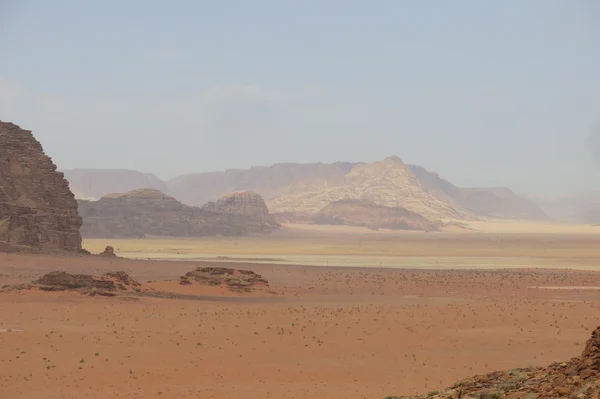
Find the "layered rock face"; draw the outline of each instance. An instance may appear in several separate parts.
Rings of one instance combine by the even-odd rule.
[[[344,225],[366,227],[374,229],[382,228],[396,230],[409,230],[432,231],[438,230],[438,224],[432,222],[420,215],[402,208],[396,207],[388,207],[363,200],[343,200],[330,203],[317,214],[314,219],[315,223],[319,224]]]
[[[155,189],[142,189],[122,194],[112,194],[104,197],[97,201],[79,200],[79,208],[83,221],[82,234],[86,237],[133,237],[156,236],[192,237],[197,236],[231,236],[246,235],[254,233],[268,233],[275,227],[261,222],[239,213],[220,213],[185,205]]]
[[[251,191],[240,191],[231,193],[226,195],[217,201],[208,203],[201,208],[205,210],[216,213],[233,214],[243,215],[262,224],[275,226],[277,224],[274,217],[270,214],[264,199],[256,193]]]
[[[332,184],[326,188],[320,187],[308,187],[300,193],[296,193],[279,197],[271,201],[270,208],[276,212],[302,212],[316,214],[328,204],[334,201],[353,199],[358,200],[364,200],[388,207],[396,207],[403,208],[420,215],[431,221],[439,221],[445,219],[464,219],[468,217],[466,212],[459,210],[429,194],[422,186],[403,161],[396,157],[389,157],[383,161],[357,165],[345,176],[340,184]]]
[[[81,236],[79,230],[83,222],[78,214],[77,203],[62,173],[56,171],[56,167],[50,158],[45,154],[41,145],[33,136],[31,132],[22,129],[17,125],[0,121],[0,250],[30,251],[39,252],[81,251]]]

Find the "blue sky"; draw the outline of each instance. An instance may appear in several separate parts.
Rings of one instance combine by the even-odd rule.
[[[462,186],[507,186],[524,193],[546,195],[596,190],[600,169],[589,147],[600,141],[587,138],[600,124],[600,3],[595,0],[415,1],[266,1],[165,1],[0,0],[0,55],[0,118],[32,130],[59,167],[126,168],[155,173],[163,179],[186,173],[286,162],[374,161],[395,153],[407,162],[421,165]]]

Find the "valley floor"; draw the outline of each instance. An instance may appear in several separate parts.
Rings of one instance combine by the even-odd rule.
[[[533,269],[491,270],[435,270],[289,266],[269,264],[237,263],[232,267],[252,269],[267,278],[278,295],[249,296],[220,294],[203,299],[120,298],[88,297],[73,293],[24,292],[0,293],[0,398],[34,398],[382,398],[389,395],[427,393],[465,377],[494,370],[546,364],[578,355],[593,328],[598,327],[600,311],[600,273],[588,271]],[[170,282],[198,265],[194,262],[129,260],[94,257],[62,257],[4,254],[0,256],[0,285],[24,283],[55,269],[92,274],[121,269],[140,281],[160,289],[198,295],[215,293]],[[595,249],[580,242],[571,244],[590,263]],[[566,257],[568,244],[558,240],[547,249]]]

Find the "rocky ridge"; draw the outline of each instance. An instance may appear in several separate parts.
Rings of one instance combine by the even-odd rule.
[[[24,130],[14,124],[0,121],[0,250],[44,252],[81,251],[81,237],[79,231],[82,221],[78,214],[76,201],[62,173],[56,171],[56,167],[52,161],[45,153],[41,145],[34,137],[31,131]]]
[[[249,270],[244,270],[219,267],[199,267],[189,272],[180,278],[180,285],[186,285],[197,284],[215,287],[224,287],[233,292],[250,292],[256,290],[262,290],[270,288],[267,280],[263,279],[261,275]]]
[[[517,369],[505,372],[496,372],[481,376],[477,376],[464,380],[445,390],[431,392],[427,395],[409,396],[391,396],[387,399],[501,399],[546,399],[559,398],[598,399],[600,395],[600,327],[598,327],[587,342],[583,354],[567,362],[555,363],[547,367],[521,369]]]
[[[278,226],[266,224],[247,215],[233,212],[227,213],[218,213],[195,207],[185,205],[155,189],[140,189],[128,193],[108,195],[97,201],[78,201],[80,214],[83,218],[82,233],[84,237],[102,237],[106,238],[119,237],[169,236],[178,237],[213,236],[241,236],[256,233],[269,233]]]

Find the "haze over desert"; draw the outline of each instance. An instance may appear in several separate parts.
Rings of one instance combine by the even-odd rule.
[[[488,2],[350,1],[96,1],[0,1],[0,333],[0,399],[198,399],[600,399],[600,73],[600,1],[549,2],[544,0]]]

